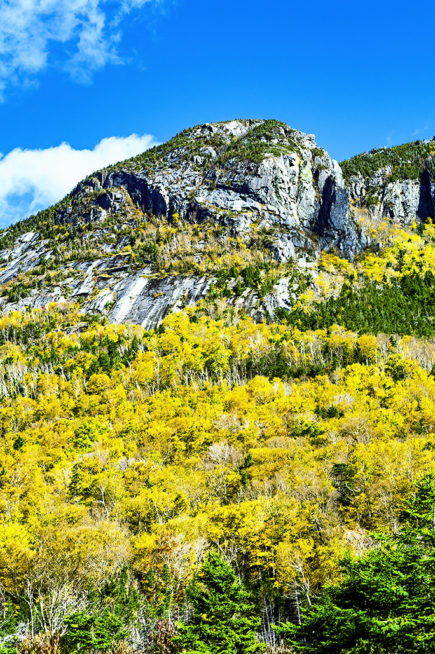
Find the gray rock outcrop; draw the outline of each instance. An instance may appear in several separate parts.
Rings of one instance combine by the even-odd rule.
[[[434,219],[435,215],[435,141],[418,141],[400,146],[377,150],[357,156],[343,164],[351,199],[357,207],[365,208],[373,218],[387,218],[395,222],[408,225],[417,220],[424,222],[429,218]]]
[[[255,223],[260,228],[280,228],[272,246],[278,257],[294,256],[294,252],[307,246],[307,237],[313,247],[338,248],[347,256],[352,256],[361,249],[361,237],[349,213],[349,195],[338,164],[323,150],[317,147],[313,135],[304,134],[275,121],[245,120],[199,126],[183,133],[172,149],[150,164],[144,155],[144,164],[134,161],[104,170],[92,176],[88,183],[93,191],[108,190],[99,203],[102,209],[109,212],[120,211],[123,197],[110,191],[114,188],[125,188],[133,202],[144,212],[169,219],[175,214],[185,221],[203,223],[209,221],[228,227],[236,234],[246,231]],[[294,245],[280,248],[280,237]]]

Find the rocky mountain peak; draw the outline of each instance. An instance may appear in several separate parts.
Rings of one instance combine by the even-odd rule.
[[[228,122],[202,125],[183,132],[165,144],[127,161],[98,172],[85,182],[91,192],[109,193],[115,188],[125,189],[133,203],[143,212],[171,220],[174,215],[190,223],[215,222],[231,230],[233,234],[245,232],[255,225],[260,228],[274,228],[282,230],[274,245],[277,258],[293,257],[298,249],[310,247],[338,247],[345,256],[351,256],[360,249],[361,244],[350,216],[348,196],[339,167],[324,150],[316,146],[314,136],[302,133],[276,120],[234,120]],[[120,199],[117,195],[101,198],[99,204],[102,210],[111,211]],[[75,193],[83,192],[83,184]]]
[[[222,271],[242,270],[247,266],[256,272],[248,274],[262,286],[238,300],[250,312],[271,313],[278,306],[288,306],[291,302],[287,282],[278,275],[263,284],[265,271],[274,267],[284,275],[288,262],[303,267],[323,250],[335,250],[350,259],[364,247],[365,241],[351,215],[348,191],[339,165],[316,143],[313,135],[305,134],[275,120],[233,120],[225,122],[202,125],[185,130],[169,141],[138,156],[96,172],[83,181],[61,202],[5,231],[0,245],[5,266],[0,272],[0,284],[4,284],[2,301],[5,306],[40,306],[54,300],[72,299],[81,302],[86,309],[107,312],[111,320],[138,322],[148,327],[155,326],[171,309],[194,303],[208,295]]]

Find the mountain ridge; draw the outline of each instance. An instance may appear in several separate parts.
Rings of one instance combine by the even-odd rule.
[[[49,302],[76,301],[87,311],[103,312],[113,322],[132,321],[148,328],[155,327],[167,313],[211,297],[224,272],[235,269],[237,274],[225,286],[237,284],[237,275],[254,277],[257,281],[232,300],[234,305],[259,318],[272,315],[278,310],[290,311],[297,299],[288,287],[291,276],[315,269],[322,252],[334,252],[351,261],[370,247],[379,247],[361,221],[361,212],[373,221],[387,213],[392,221],[407,225],[426,208],[429,217],[433,217],[435,190],[431,166],[423,167],[424,160],[433,161],[433,144],[399,146],[398,156],[405,176],[413,165],[418,177],[400,179],[394,161],[385,149],[359,155],[343,163],[343,168],[316,144],[314,136],[294,130],[280,121],[247,119],[203,124],[183,131],[173,139],[142,154],[91,174],[58,204],[5,230],[0,240],[2,309],[46,306]]]

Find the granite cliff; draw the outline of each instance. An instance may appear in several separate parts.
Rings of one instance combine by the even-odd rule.
[[[435,216],[435,140],[418,141],[390,148],[383,148],[364,153],[342,163],[343,170],[354,206],[368,210],[371,216],[377,218],[387,217],[392,220],[406,225],[417,219],[422,221]]]

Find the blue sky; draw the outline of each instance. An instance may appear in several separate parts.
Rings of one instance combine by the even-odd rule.
[[[241,117],[278,118],[298,129],[316,134],[318,143],[339,160],[368,149],[435,136],[435,4],[426,0],[411,5],[403,0],[333,1],[249,0],[0,0],[0,227],[53,202],[91,170],[165,140],[181,130],[194,124]]]

